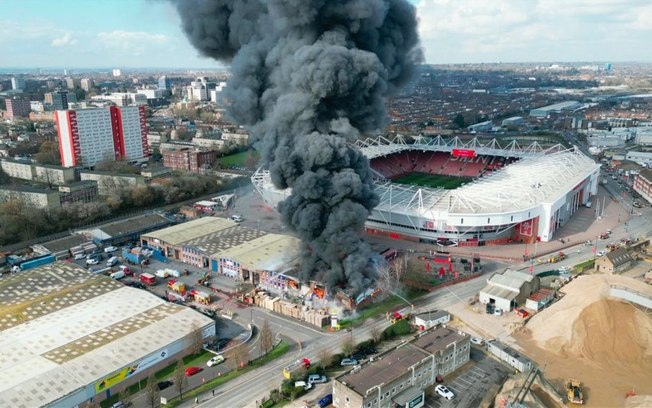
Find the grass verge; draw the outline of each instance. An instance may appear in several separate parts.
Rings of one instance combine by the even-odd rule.
[[[215,378],[191,390],[186,390],[183,394],[185,400],[191,399],[203,393],[221,385],[254,369],[282,356],[289,351],[290,345],[284,340],[283,340],[266,355],[251,361],[247,366],[239,370],[233,370],[221,376]],[[176,407],[183,401],[176,398],[168,401],[165,407]]]
[[[378,316],[396,308],[400,305],[403,306],[407,306],[404,300],[397,296],[393,295],[382,302],[376,303],[358,312],[356,317],[349,319],[344,319],[339,322],[341,328],[348,328],[363,323],[366,319]],[[406,298],[409,300],[413,300],[424,293],[421,291],[409,289]]]

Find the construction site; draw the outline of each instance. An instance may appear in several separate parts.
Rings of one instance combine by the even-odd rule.
[[[525,319],[515,315],[500,323],[492,335],[510,343],[508,359],[518,372],[504,383],[494,402],[496,407],[521,407],[525,406],[558,407],[584,405],[588,407],[652,407],[652,306],[652,286],[638,279],[616,275],[579,275],[559,291],[560,299],[549,307]],[[527,366],[514,365],[514,361],[527,361]]]

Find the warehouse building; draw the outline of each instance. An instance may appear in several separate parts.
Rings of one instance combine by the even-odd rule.
[[[561,113],[565,111],[572,111],[578,109],[582,104],[577,101],[567,101],[533,109],[530,112],[530,116],[544,118],[553,113]]]
[[[470,337],[462,332],[457,332],[448,328],[441,327],[424,333],[407,344],[399,346],[395,349],[334,379],[333,384],[333,405],[337,407],[358,408],[387,408],[391,407],[410,408],[419,408],[425,405],[424,388],[434,384],[437,376],[450,374],[470,360]]]
[[[216,335],[215,321],[189,308],[167,302],[146,291],[125,286],[105,276],[93,275],[72,263],[53,263],[0,280],[0,358],[0,407],[30,408],[39,406],[54,407],[71,407],[104,399],[171,364],[188,353],[198,332],[204,341],[211,341]]]
[[[207,216],[142,235],[141,244],[162,250],[166,256],[200,268],[209,268],[214,254],[265,235],[263,231],[243,227],[232,220]]]
[[[161,214],[146,214],[129,218],[122,220],[104,224],[90,230],[78,231],[99,245],[119,245],[127,243],[131,241],[138,241],[142,234],[168,226],[175,221],[166,217]]]
[[[525,303],[528,297],[539,290],[540,286],[540,281],[537,276],[508,269],[501,273],[497,273],[491,276],[487,281],[487,286],[479,292],[479,299],[482,304],[489,305],[496,309],[500,309],[503,311],[510,311],[517,306]]]
[[[290,236],[274,234],[267,234],[260,237],[214,254],[211,263],[211,268],[214,272],[267,288],[284,291],[292,278],[283,272],[293,267],[299,255],[300,240]]]

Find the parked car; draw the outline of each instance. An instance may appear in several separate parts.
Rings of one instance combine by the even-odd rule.
[[[562,273],[570,272],[571,268],[567,266],[563,266],[558,269],[558,270],[561,274]]]
[[[601,250],[596,253],[596,254],[597,257],[601,257],[605,255],[606,255],[607,252],[605,250]]]
[[[302,387],[306,390],[310,390],[312,388],[312,384],[308,383],[307,383],[304,381],[296,381],[294,385],[296,387]]]
[[[105,253],[111,253],[119,250],[118,249],[118,248],[114,246],[107,246],[109,247],[105,247],[104,250]]]
[[[319,400],[318,405],[320,408],[324,408],[332,404],[332,394],[328,394]]]
[[[126,276],[131,276],[133,275],[133,271],[129,269],[126,265],[120,265],[119,268],[122,272],[123,271]]]
[[[324,383],[328,382],[328,378],[325,376],[317,374],[312,374],[308,376],[308,383],[314,384],[319,383]]]
[[[435,391],[436,393],[447,400],[452,400],[455,396],[453,392],[445,386],[440,384],[436,386]]]
[[[188,377],[190,377],[202,371],[202,367],[192,366],[185,369],[185,376]]]
[[[87,259],[86,260],[86,265],[96,265],[100,263],[100,260],[96,258],[89,258]]]
[[[207,365],[209,367],[211,367],[217,365],[221,363],[225,360],[223,356],[222,355],[218,355],[208,360]]]
[[[80,260],[86,258],[86,255],[83,253],[79,253],[74,256],[74,260]]]
[[[350,358],[346,358],[341,360],[341,366],[353,366],[358,365],[358,361],[356,359]]]
[[[473,344],[478,345],[482,345],[484,344],[484,340],[478,337],[471,337],[470,342]]]
[[[157,385],[159,390],[162,390],[168,388],[174,384],[173,381],[167,380],[159,382],[158,383]]]
[[[113,256],[108,259],[106,264],[107,266],[108,267],[112,267],[116,265],[119,261],[117,257]]]

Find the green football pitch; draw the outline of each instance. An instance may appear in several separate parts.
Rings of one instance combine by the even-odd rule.
[[[471,178],[449,176],[445,175],[438,175],[419,173],[412,173],[407,175],[393,179],[392,182],[402,184],[415,185],[425,187],[449,189],[450,190],[455,189],[472,180]]]

